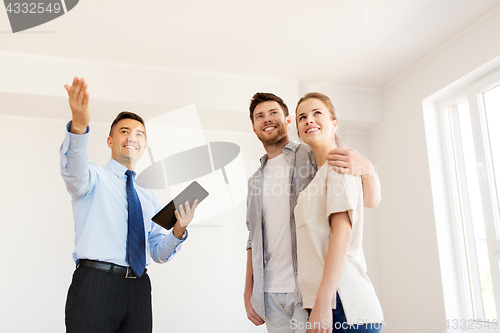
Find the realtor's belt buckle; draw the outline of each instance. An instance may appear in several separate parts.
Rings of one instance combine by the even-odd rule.
[[[127,269],[126,273],[125,278],[137,278],[136,274],[135,274],[130,266],[128,266]]]

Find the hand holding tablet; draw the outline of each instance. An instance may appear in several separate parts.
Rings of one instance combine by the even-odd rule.
[[[174,211],[174,214],[181,227],[187,227],[194,217],[194,212],[197,206],[198,199],[195,199],[191,206],[189,203],[189,201],[185,201],[184,206],[183,205],[179,205],[178,209]]]
[[[194,211],[198,204],[204,200],[209,194],[198,182],[194,181],[171,201],[152,218],[153,222],[154,222],[166,229],[169,230],[174,226],[178,219],[181,227],[186,227],[191,221],[193,217]],[[188,201],[188,205],[184,204]]]

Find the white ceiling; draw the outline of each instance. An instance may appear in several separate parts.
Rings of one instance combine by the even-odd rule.
[[[345,86],[382,89],[417,63],[499,5],[500,0],[308,0],[266,0],[243,1],[227,0],[187,0],[177,1],[155,0],[144,1],[124,0],[82,0],[74,9],[56,20],[23,32],[12,34],[5,10],[0,12],[0,52],[30,54],[162,68],[290,80],[319,82]]]

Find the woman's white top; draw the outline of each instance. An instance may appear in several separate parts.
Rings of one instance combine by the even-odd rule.
[[[318,171],[315,177],[307,187],[300,193],[295,210],[295,218],[297,230],[298,282],[302,297],[304,308],[313,308],[323,275],[325,260],[332,232],[329,220],[330,214],[348,211],[352,227],[351,243],[348,250],[346,263],[337,290],[342,302],[348,324],[375,323],[380,323],[384,320],[381,307],[373,286],[366,273],[366,264],[362,247],[363,229],[363,192],[361,178],[355,176],[336,173],[331,166],[325,163]],[[332,303],[332,310],[336,305],[336,296]]]

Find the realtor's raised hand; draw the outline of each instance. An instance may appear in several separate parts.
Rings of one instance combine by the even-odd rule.
[[[89,94],[87,91],[87,85],[84,79],[82,78],[75,77],[70,87],[68,84],[64,85],[69,97],[69,102],[72,113],[72,121],[70,129],[70,132],[76,134],[85,134],[87,127],[90,123],[89,100]]]

